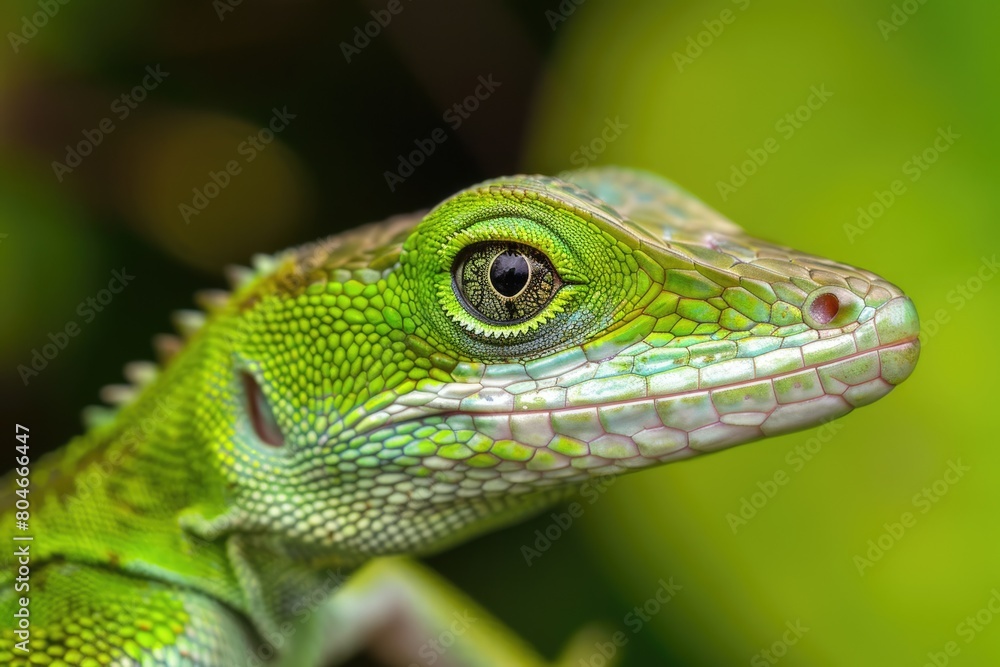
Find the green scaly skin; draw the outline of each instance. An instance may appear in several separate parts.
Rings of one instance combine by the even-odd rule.
[[[592,477],[638,470],[819,424],[879,399],[911,373],[919,353],[917,312],[899,289],[872,273],[756,240],[676,186],[650,174],[597,168],[556,177],[520,176],[492,180],[460,192],[424,215],[401,216],[260,260],[228,298],[207,297],[206,316],[181,315],[184,346],[156,372],[134,366],[131,375],[145,383],[117,414],[32,467],[31,647],[38,664],[246,664],[250,648],[301,611],[301,597],[325,585],[332,571],[348,572],[378,555],[430,553],[530,515],[564,498]],[[506,248],[515,262],[534,262],[526,289],[514,297],[501,296],[489,274],[494,256]],[[28,665],[7,625],[16,607],[12,570],[0,571],[1,663]],[[3,484],[1,535],[8,546],[15,531],[12,479]]]

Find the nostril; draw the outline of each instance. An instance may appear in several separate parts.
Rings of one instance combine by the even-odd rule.
[[[826,293],[816,297],[810,305],[809,310],[811,316],[818,324],[827,324],[836,317],[840,310],[840,300],[834,293]]]

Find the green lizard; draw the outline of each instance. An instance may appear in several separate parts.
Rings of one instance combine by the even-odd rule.
[[[201,295],[205,313],[182,313],[177,324],[186,339],[160,339],[161,364],[126,367],[134,386],[107,390],[122,407],[30,471],[30,590],[15,592],[13,567],[1,573],[0,609],[4,618],[0,662],[15,665],[309,665],[337,663],[366,647],[385,664],[541,665],[542,659],[468,601],[407,560],[377,556],[427,554],[525,517],[562,499],[593,477],[634,471],[819,424],[879,399],[911,373],[919,353],[917,312],[900,290],[872,273],[756,240],[676,186],[650,174],[611,168],[572,172],[561,177],[518,176],[488,181],[456,194],[425,214],[400,216],[256,261],[256,269],[234,271],[234,292]],[[11,478],[3,484],[1,535],[14,546],[16,491]],[[30,598],[30,628],[9,629],[26,597]],[[590,643],[581,639],[570,646],[561,664],[575,664]],[[452,631],[447,651],[427,640]]]

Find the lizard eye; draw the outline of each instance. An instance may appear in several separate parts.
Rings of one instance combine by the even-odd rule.
[[[463,305],[471,314],[484,321],[495,324],[514,324],[522,322],[537,314],[547,305],[562,283],[551,262],[544,254],[529,246],[513,242],[498,242],[491,241],[472,244],[458,255],[452,270],[454,287]]]
[[[273,447],[282,447],[284,443],[284,437],[278,425],[272,410],[261,388],[251,374],[243,372],[242,377],[245,399],[247,403],[247,411],[256,434],[261,441]]]

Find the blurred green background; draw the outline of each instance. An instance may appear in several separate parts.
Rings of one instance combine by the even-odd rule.
[[[475,180],[518,171],[556,172],[592,163],[643,167],[671,177],[757,236],[874,270],[908,290],[925,323],[922,358],[913,377],[881,402],[838,421],[839,428],[799,433],[625,478],[581,501],[586,511],[529,566],[521,550],[554,523],[545,515],[432,558],[429,562],[551,656],[579,626],[596,619],[626,633],[625,665],[990,665],[1000,663],[1000,594],[998,439],[995,421],[998,311],[998,94],[1000,6],[983,1],[819,2],[744,0],[701,2],[520,1],[410,3],[373,37],[344,48],[387,2],[44,2],[7,0],[0,13],[0,305],[0,396],[12,419],[31,426],[36,446],[56,447],[79,431],[78,411],[132,359],[150,358],[150,336],[169,329],[169,311],[190,306],[194,289],[222,285],[222,266],[396,213],[426,207]],[[445,138],[402,182],[387,184],[386,172],[440,127]],[[18,371],[71,321],[81,329],[37,376]],[[182,211],[232,159],[242,168],[196,216]],[[630,615],[672,577],[682,588],[672,600],[639,624]],[[240,146],[284,108],[295,117],[261,151]],[[123,267],[137,278],[99,311],[85,305]],[[491,76],[497,86],[464,115],[445,114]],[[67,152],[92,143],[70,172]]]

